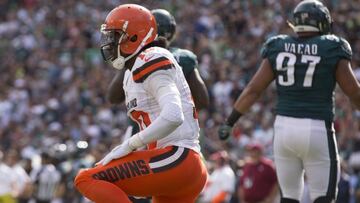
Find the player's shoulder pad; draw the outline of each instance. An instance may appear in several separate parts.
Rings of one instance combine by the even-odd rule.
[[[171,50],[171,51],[174,57],[178,63],[181,67],[185,76],[186,77],[196,69],[198,65],[197,57],[194,53],[189,50],[185,49],[176,48],[172,49]]]
[[[286,35],[280,34],[282,35],[271,36],[273,37],[268,38],[264,44],[265,45],[271,45],[279,41],[289,38],[289,37],[290,36]]]
[[[190,62],[194,64],[197,64],[197,57],[192,51],[185,49],[177,48],[175,49],[171,49],[171,52],[177,61],[180,62],[183,60],[187,62]]]
[[[351,60],[352,54],[352,50],[350,45],[346,39],[340,37],[340,44],[341,48]]]
[[[263,58],[267,57],[269,51],[276,43],[289,37],[288,35],[275,35],[277,36],[273,36],[267,39],[263,45],[263,47],[261,49],[261,55]]]
[[[189,58],[193,60],[197,60],[197,58],[195,54],[191,51],[186,49],[182,49],[181,48],[177,49],[178,54],[181,56]]]
[[[333,34],[329,34],[327,35],[323,35],[322,38],[324,40],[326,40],[334,45],[331,46],[335,46],[338,53],[339,54],[348,59],[351,59],[352,55],[352,50],[350,45],[347,40],[341,37],[339,37]]]
[[[135,62],[133,67],[132,74],[133,80],[137,83],[141,83],[153,73],[160,70],[165,70],[173,68],[174,66],[173,62],[171,60],[172,56],[170,52],[167,50],[163,48],[159,47],[152,47],[145,50],[139,54]]]

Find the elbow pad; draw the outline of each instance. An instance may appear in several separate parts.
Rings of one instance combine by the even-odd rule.
[[[181,103],[177,102],[175,98],[174,100],[174,96],[169,94],[163,97],[160,102],[164,102],[163,108],[160,114],[160,115],[162,118],[167,120],[172,123],[178,127],[179,126],[183,123],[184,119],[184,115],[182,110]]]
[[[165,95],[159,100],[162,110],[159,117],[151,124],[148,127],[131,138],[130,139],[129,144],[132,149],[135,149],[152,142],[163,138],[167,136],[183,123],[184,119],[184,114],[183,114],[179,96],[176,94],[170,94]]]

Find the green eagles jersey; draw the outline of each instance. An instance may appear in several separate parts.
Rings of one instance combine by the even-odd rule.
[[[344,59],[351,60],[352,54],[350,46],[346,40],[333,35],[324,35],[305,38],[299,38],[286,35],[278,35],[267,40],[264,45],[261,52],[263,58],[267,58],[270,61],[276,80],[277,91],[278,99],[276,107],[276,113],[280,115],[303,118],[308,118],[324,120],[332,120],[334,115],[334,89],[336,84],[335,73],[337,65],[340,59]]]
[[[188,77],[194,70],[198,65],[198,63],[196,55],[192,52],[188,50],[179,48],[171,47],[169,50],[182,68],[185,78],[189,78]]]

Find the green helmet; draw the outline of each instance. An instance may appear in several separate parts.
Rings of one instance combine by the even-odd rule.
[[[297,5],[293,12],[293,28],[295,32],[318,32],[322,34],[326,34],[330,33],[331,29],[332,20],[329,11],[327,7],[323,5],[323,3],[317,0],[304,0]]]
[[[175,19],[169,12],[163,9],[155,9],[151,11],[154,16],[157,23],[158,34],[161,38],[162,37],[166,38],[167,41],[172,41],[175,35],[176,28],[176,24]]]

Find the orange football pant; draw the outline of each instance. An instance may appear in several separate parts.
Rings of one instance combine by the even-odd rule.
[[[137,196],[146,197],[153,196],[153,203],[194,203],[205,184],[207,179],[207,170],[198,153],[188,149],[175,146],[170,146],[162,149],[158,149],[138,151],[133,152],[126,156],[112,161],[105,166],[99,165],[93,168],[81,170],[76,177],[74,182],[75,186],[84,196],[97,203],[123,203],[130,202],[127,196]]]

